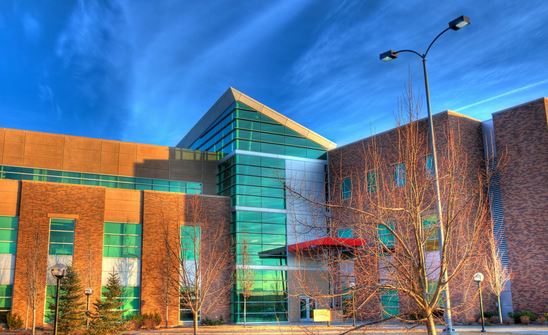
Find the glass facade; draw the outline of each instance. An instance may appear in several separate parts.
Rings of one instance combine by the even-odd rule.
[[[161,179],[129,177],[89,173],[72,172],[56,170],[31,168],[0,165],[0,179],[27,180],[52,182],[93,186],[100,186],[112,188],[117,188],[139,190],[151,190],[192,194],[202,194],[202,184],[198,182],[181,181]]]
[[[352,193],[351,187],[352,189],[352,183],[350,177],[347,177],[343,179],[342,186],[342,198],[345,199],[349,199],[351,196],[351,191]]]
[[[121,308],[124,310],[124,317],[128,318],[140,311],[140,269],[139,264],[141,257],[142,233],[142,225],[137,223],[128,223],[104,222],[103,262],[102,291],[104,295],[109,274],[114,271],[118,274],[123,287],[121,299],[123,303]]]
[[[217,179],[218,194],[230,197],[232,206],[231,231],[237,266],[241,266],[244,241],[247,246],[247,261],[253,273],[251,296],[247,298],[247,322],[271,322],[288,320],[287,272],[285,267],[287,263],[287,202],[285,186],[287,172],[287,159],[293,157],[297,159],[326,159],[326,148],[246,105],[240,102],[233,102],[191,146],[191,149],[223,153],[227,158],[219,164]],[[243,322],[243,297],[241,285],[237,270],[236,279],[232,295],[232,322]]]
[[[397,290],[385,290],[381,294],[381,299],[382,313],[384,318],[388,318],[390,317],[399,315],[399,298]]]
[[[0,216],[0,260],[4,272],[0,278],[0,322],[6,322],[7,313],[11,310],[13,291],[13,281],[15,258],[17,244],[18,226],[18,217],[4,216]]]

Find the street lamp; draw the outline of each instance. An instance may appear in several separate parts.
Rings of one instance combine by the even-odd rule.
[[[63,264],[58,263],[51,268],[51,273],[56,279],[56,294],[55,313],[54,322],[53,335],[57,335],[58,320],[59,312],[59,303],[60,297],[59,293],[60,289],[60,281],[65,277],[66,273],[66,266]]]
[[[432,166],[434,171],[434,177],[437,205],[437,214],[440,225],[439,234],[440,254],[443,253],[444,237],[444,232],[442,214],[442,209],[438,170],[438,166],[436,150],[435,137],[431,107],[427,68],[426,64],[427,56],[431,48],[438,39],[445,33],[450,30],[458,30],[470,24],[470,19],[466,16],[461,16],[448,23],[448,27],[439,33],[431,42],[424,53],[420,53],[414,50],[404,49],[397,51],[389,50],[380,54],[380,60],[385,61],[390,61],[397,58],[398,54],[403,53],[411,53],[419,56],[422,60],[426,99],[427,105],[430,140],[433,162]],[[447,271],[443,271],[443,280],[446,284],[444,292],[445,307],[445,311],[444,315],[447,326],[443,333],[450,334],[455,334],[452,321],[449,288],[447,283],[448,279]],[[440,259],[444,259],[443,254]]]
[[[481,321],[481,325],[482,327],[481,332],[486,332],[485,328],[484,315],[484,311],[482,295],[481,284],[484,279],[484,275],[480,272],[474,274],[473,279],[478,285],[479,295]]]
[[[353,320],[352,325],[355,326],[356,324],[356,318],[355,299],[355,286],[356,286],[355,282],[350,282],[349,285],[352,295],[352,316]]]
[[[86,329],[89,329],[90,315],[89,304],[90,306],[90,296],[92,295],[93,291],[93,289],[89,287],[87,288],[86,288],[84,292],[86,296]]]

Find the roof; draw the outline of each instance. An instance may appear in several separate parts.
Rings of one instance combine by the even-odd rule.
[[[336,144],[311,130],[292,120],[234,88],[230,87],[215,103],[180,142],[178,143],[177,147],[189,148],[233,102],[237,101],[245,104],[254,109],[258,112],[271,118],[306,138],[319,144],[328,150],[335,148]]]
[[[304,251],[317,248],[347,248],[351,249],[363,246],[365,245],[365,240],[358,238],[344,238],[326,237],[322,238],[293,244],[288,246],[288,251],[291,252]]]

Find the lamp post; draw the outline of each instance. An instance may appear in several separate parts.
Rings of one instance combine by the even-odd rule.
[[[90,306],[90,296],[92,295],[93,291],[93,289],[89,287],[87,288],[86,288],[84,292],[86,296],[86,329],[89,329],[90,315],[89,304]]]
[[[351,290],[352,298],[352,319],[353,317],[352,325],[355,326],[356,326],[356,318],[355,299],[355,286],[356,286],[355,282],[351,282],[350,281],[349,286]]]
[[[436,41],[445,33],[450,30],[458,30],[470,24],[470,19],[466,16],[461,16],[448,23],[448,27],[439,33],[431,42],[424,53],[420,53],[414,50],[404,49],[398,51],[390,50],[380,54],[380,60],[385,61],[389,61],[397,58],[398,54],[403,53],[411,53],[419,56],[422,60],[423,72],[425,89],[428,117],[430,141],[433,161],[432,167],[433,167],[437,208],[437,214],[439,223],[439,239],[441,259],[443,259],[444,231],[442,213],[442,207],[439,180],[437,156],[436,152],[435,135],[431,109],[429,83],[426,62],[428,53]],[[452,321],[449,288],[447,282],[448,281],[447,268],[443,273],[443,280],[446,284],[444,292],[445,307],[445,311],[444,315],[447,327],[444,331],[445,334],[455,334]]]
[[[59,310],[59,303],[60,297],[59,293],[60,289],[60,281],[65,277],[66,273],[66,266],[63,264],[58,263],[51,268],[51,273],[56,279],[56,295],[55,312],[53,332],[53,335],[57,335],[58,322]]]
[[[481,284],[484,279],[484,275],[480,272],[479,272],[475,274],[474,273],[473,279],[478,285],[479,295],[480,309],[481,321],[481,325],[482,327],[481,332],[486,332],[485,328],[484,311],[483,303],[482,294]]]

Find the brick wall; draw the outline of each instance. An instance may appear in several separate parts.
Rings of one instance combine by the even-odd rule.
[[[529,309],[542,314],[548,310],[548,286],[546,282],[548,275],[548,202],[548,125],[547,121],[548,99],[544,98],[493,114],[495,139],[497,154],[504,162],[500,176],[505,229],[508,247],[509,265],[512,272],[512,297],[514,310]]]
[[[38,253],[41,260],[40,273],[38,277],[40,281],[40,286],[45,288],[46,280],[49,227],[49,218],[76,218],[73,266],[80,276],[83,287],[90,285],[93,289],[92,301],[100,296],[103,235],[104,195],[105,188],[22,181],[19,227],[14,282],[13,311],[23,317],[26,315],[27,301],[27,277],[28,265],[26,261],[32,253]],[[38,291],[37,325],[42,325],[45,302],[45,289]],[[39,243],[36,243],[36,232],[39,232]]]

